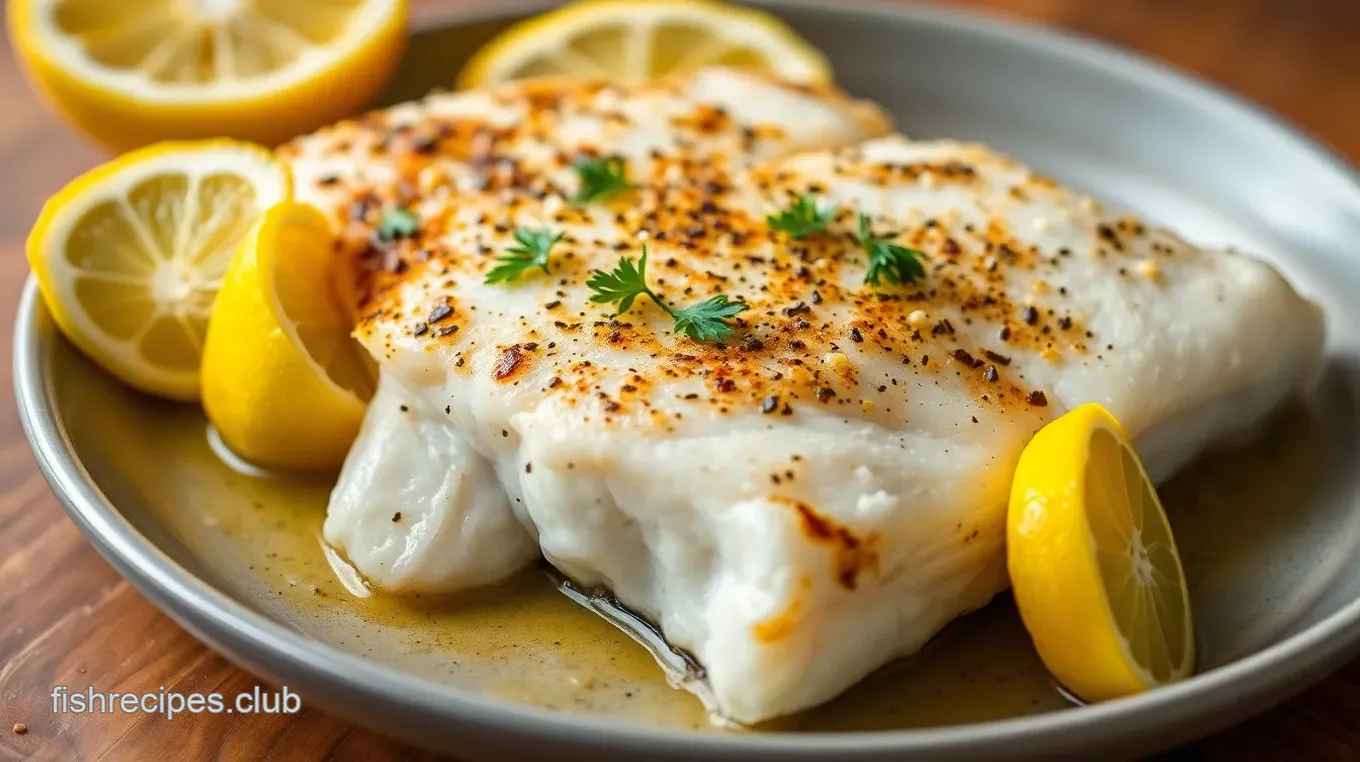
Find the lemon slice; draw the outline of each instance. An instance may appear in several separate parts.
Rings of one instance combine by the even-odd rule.
[[[305,204],[286,202],[268,210],[245,239],[220,291],[208,333],[203,364],[203,405],[224,443],[236,454],[258,466],[276,469],[314,470],[338,468],[358,432],[377,376],[372,362],[351,334],[356,321],[353,260],[336,256],[332,227],[324,214]]]
[[[1023,451],[1013,482],[1008,517],[1008,564],[1017,607],[1042,659],[1056,679],[1081,698],[1092,702],[1126,696],[1189,677],[1195,665],[1195,645],[1186,583],[1168,521],[1130,440],[1115,419],[1100,404],[1085,404],[1044,427]]]
[[[515,79],[555,75],[575,75],[627,82],[635,82],[715,65],[761,70],[795,82],[824,82],[832,79],[829,64],[819,51],[771,14],[714,0],[582,0],[513,26],[482,48],[461,72],[458,85],[465,88],[488,86]]]
[[[111,149],[124,150],[160,140],[230,136],[272,145],[357,112],[386,82],[396,65],[404,43],[405,0],[9,0],[7,20],[15,48],[35,82],[78,129]]]
[[[263,209],[291,196],[291,182],[287,169],[260,146],[223,140],[197,143],[165,143],[128,154],[74,180],[46,203],[28,239],[27,254],[47,305],[59,327],[84,352],[128,384],[152,394],[183,401],[198,399],[202,344],[213,301],[238,243]]]

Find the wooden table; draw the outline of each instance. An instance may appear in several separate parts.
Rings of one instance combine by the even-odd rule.
[[[170,721],[144,714],[54,715],[49,690],[58,683],[115,690],[248,691],[258,682],[197,642],[135,592],[86,544],[40,477],[14,414],[11,376],[0,373],[0,675],[0,758],[103,759],[413,759],[419,752],[313,709],[282,716],[187,715]],[[1358,163],[1360,155],[1360,1],[1335,0],[967,0],[970,4],[1094,35],[1154,55],[1232,89],[1291,118]],[[0,355],[11,354],[9,322],[27,271],[22,250],[24,237],[44,198],[102,157],[67,131],[39,106],[20,78],[7,43],[0,42],[0,307],[6,324],[0,332]],[[1360,760],[1360,661],[1302,697],[1254,721],[1169,756],[1176,759],[1241,760]],[[416,0],[422,16],[459,0]]]

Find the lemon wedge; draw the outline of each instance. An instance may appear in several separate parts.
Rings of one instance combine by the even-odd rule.
[[[201,351],[213,301],[239,241],[264,209],[291,196],[291,182],[287,168],[260,146],[222,140],[192,143],[164,143],[125,155],[72,181],[46,203],[27,240],[27,256],[46,302],[58,326],[82,351],[125,382],[148,393],[186,402],[199,398]]]
[[[1014,478],[1008,514],[1008,566],[1018,609],[1042,660],[1058,681],[1084,700],[1095,701],[1124,697],[1191,676],[1195,662],[1195,642],[1186,583],[1168,521],[1130,440],[1116,420],[1098,403],[1076,408],[1043,428],[1024,450]]]
[[[73,125],[102,145],[121,151],[161,140],[229,136],[272,145],[357,112],[387,82],[404,48],[406,0],[9,0],[8,23],[14,47],[34,81]]]
[[[251,463],[271,469],[317,470],[338,468],[357,434],[377,377],[374,365],[351,334],[356,321],[355,274],[351,260],[335,256],[333,227],[322,213],[305,204],[286,202],[269,209],[245,238],[221,289],[208,331],[203,364],[203,405],[227,448]]]
[[[633,83],[716,64],[764,71],[794,82],[825,82],[833,78],[826,57],[780,20],[765,12],[713,0],[581,0],[513,26],[479,50],[459,75],[460,88],[480,87],[523,78],[554,75],[577,75]]]

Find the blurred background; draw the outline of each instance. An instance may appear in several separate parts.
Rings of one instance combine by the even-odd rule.
[[[0,383],[0,619],[0,758],[194,758],[211,753],[234,759],[411,759],[412,751],[311,709],[299,715],[224,719],[203,715],[166,722],[155,716],[120,715],[68,718],[56,736],[10,733],[10,723],[51,713],[44,703],[53,673],[68,669],[97,671],[125,684],[154,686],[171,674],[181,675],[185,690],[243,691],[257,682],[199,644],[132,591],[80,536],[38,475],[12,408],[12,379],[5,373]],[[1151,56],[1219,85],[1286,117],[1354,162],[1360,154],[1360,0],[956,0],[951,4],[1087,35]],[[8,324],[27,273],[22,242],[44,199],[74,176],[106,158],[107,153],[86,143],[41,105],[21,75],[7,36],[0,39],[0,313],[6,325],[0,332],[0,353],[9,356],[12,346]],[[1171,755],[1169,759],[1253,760],[1257,759],[1360,760],[1360,666],[1353,665],[1324,684],[1263,718]],[[412,0],[412,22],[417,26],[434,24],[451,8],[473,4],[477,0]]]

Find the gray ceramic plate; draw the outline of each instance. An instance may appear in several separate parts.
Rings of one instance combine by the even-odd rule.
[[[62,342],[30,286],[18,318],[15,365],[20,409],[40,464],[75,521],[106,557],[146,595],[198,636],[252,671],[301,691],[310,701],[365,725],[470,759],[594,756],[752,760],[1000,759],[1139,755],[1208,733],[1287,698],[1343,663],[1360,640],[1360,475],[1355,438],[1360,277],[1360,188],[1350,167],[1288,126],[1222,93],[1115,50],[1038,30],[920,8],[782,2],[770,4],[830,55],[845,88],[888,105],[908,134],[983,140],[1118,206],[1131,208],[1202,243],[1235,246],[1271,258],[1330,312],[1329,368],[1317,395],[1290,406],[1253,443],[1203,462],[1162,490],[1187,562],[1203,656],[1199,677],[1133,699],[1087,707],[1069,707],[1046,679],[1004,599],[955,625],[920,657],[875,677],[823,710],[752,733],[708,733],[692,699],[666,688],[646,651],[530,574],[509,588],[456,601],[399,603],[352,596],[316,541],[327,485],[235,471],[216,457],[199,411],[156,403],[122,389]],[[508,2],[453,18],[417,37],[392,99],[412,97],[451,77],[464,56],[514,17],[542,6]]]

